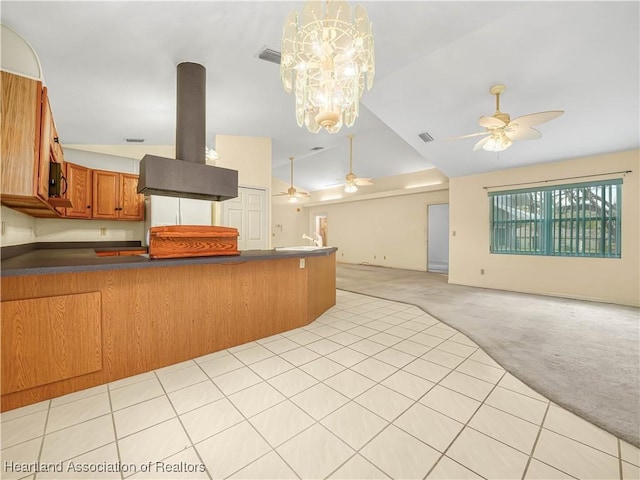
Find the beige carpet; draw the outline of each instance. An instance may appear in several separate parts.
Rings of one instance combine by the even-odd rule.
[[[470,337],[509,372],[549,399],[640,448],[640,309],[608,304],[452,285],[448,285],[446,275],[369,266],[337,264],[337,288],[345,290],[412,304]]]

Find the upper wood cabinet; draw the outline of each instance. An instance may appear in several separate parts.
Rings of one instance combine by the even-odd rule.
[[[142,220],[144,217],[144,195],[137,193],[139,175],[122,173],[120,176],[120,198],[121,200],[119,214],[119,218],[123,220]]]
[[[1,161],[0,200],[2,204],[34,217],[128,220],[142,220],[144,216],[144,196],[137,193],[138,176],[133,174],[95,170],[73,164],[66,165],[50,105],[47,90],[40,81],[2,71],[1,141],[0,146]],[[63,175],[60,179],[50,175],[51,163],[58,164]],[[51,188],[51,180],[61,182],[57,191]]]
[[[108,219],[115,220],[142,220],[144,217],[144,195],[137,194],[138,176],[139,175],[99,170],[93,170],[93,175],[92,214],[92,218]]]
[[[49,196],[49,181],[50,183],[49,173],[50,163],[55,160],[54,156],[55,152],[52,144],[54,143],[54,135],[57,139],[57,132],[54,126],[53,119],[48,97],[48,92],[45,86],[43,89],[42,99],[40,141],[40,147],[38,167],[37,196],[47,200]]]
[[[1,71],[2,89],[2,101],[1,152],[2,164],[0,200],[5,205],[32,216],[41,217],[60,217],[49,201],[49,165],[50,161],[63,162],[62,149],[54,146],[52,151],[51,143],[57,135],[46,92],[40,81]]]
[[[65,208],[65,217],[70,218],[83,218],[88,219],[92,217],[92,170],[86,167],[66,162],[65,164],[67,184],[68,184],[66,196],[71,201],[72,207]]]

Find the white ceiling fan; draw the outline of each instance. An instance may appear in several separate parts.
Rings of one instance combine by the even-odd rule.
[[[549,121],[563,114],[564,110],[556,110],[540,112],[521,116],[511,120],[510,115],[500,111],[500,96],[507,88],[503,85],[499,84],[491,87],[490,93],[496,96],[496,112],[491,116],[481,116],[479,120],[479,125],[487,130],[485,131],[451,138],[451,140],[468,138],[476,136],[486,135],[486,137],[477,142],[472,150],[475,151],[482,149],[489,151],[498,152],[508,149],[516,140],[529,140],[541,138],[542,134],[533,127]]]
[[[293,185],[293,167],[294,157],[289,157],[291,163],[290,172],[290,186],[286,192],[282,192],[272,196],[281,196],[288,195],[288,201],[292,203],[298,201],[298,198],[309,198],[310,194],[306,192],[298,192],[296,188]]]
[[[370,178],[359,178],[353,173],[352,168],[352,146],[354,134],[348,135],[350,143],[349,152],[349,172],[346,176],[345,193],[351,193],[356,192],[359,186],[367,186],[374,185]]]

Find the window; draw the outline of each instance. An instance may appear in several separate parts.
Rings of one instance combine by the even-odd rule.
[[[489,193],[491,212],[491,253],[566,256],[601,257],[620,258],[620,243],[621,221],[620,213],[622,180],[618,179],[591,183],[587,183]]]

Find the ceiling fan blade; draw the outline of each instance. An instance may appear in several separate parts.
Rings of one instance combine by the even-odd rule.
[[[447,138],[446,140],[455,140],[469,138],[477,136],[490,134],[490,132],[486,131],[485,132],[481,132],[470,134],[459,136]]]
[[[498,118],[491,116],[481,116],[478,123],[481,127],[488,128],[498,128],[502,127],[506,125],[503,121]]]
[[[542,136],[541,132],[533,128],[527,127],[521,127],[511,128],[511,126],[505,129],[506,136],[512,140],[531,140],[541,138]]]
[[[492,138],[491,136],[487,136],[476,143],[473,149],[474,152],[479,150]]]
[[[561,110],[556,110],[554,111],[548,111],[535,113],[521,116],[512,120],[509,124],[510,126],[527,127],[531,127],[536,126],[549,121],[556,118],[565,112]]]
[[[356,178],[355,180],[355,184],[358,186],[370,186],[375,184],[371,181],[371,178]]]
[[[296,192],[294,195],[294,196],[299,197],[310,197],[310,194],[306,192]]]

